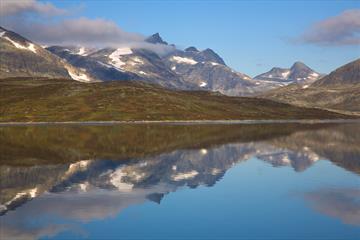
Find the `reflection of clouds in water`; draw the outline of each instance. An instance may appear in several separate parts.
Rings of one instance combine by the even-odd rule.
[[[58,224],[56,225],[52,224],[44,226],[34,227],[19,228],[18,226],[7,226],[5,223],[4,225],[1,221],[1,238],[10,240],[12,239],[17,240],[24,239],[38,239],[45,236],[50,237],[54,236],[59,233],[70,229],[73,228],[67,225],[62,225]]]
[[[60,194],[48,193],[25,204],[15,211],[8,212],[4,217],[16,222],[23,222],[30,218],[37,217],[42,217],[46,212],[46,216],[55,216],[64,219],[69,219],[82,222],[87,222],[93,220],[99,220],[115,216],[122,210],[132,205],[142,203],[146,200],[148,195],[154,193],[166,193],[175,190],[170,186],[159,184],[150,189],[134,189],[130,192],[123,192],[104,190],[94,189],[88,192],[83,193],[73,192],[65,192]]]
[[[144,203],[148,198],[148,196],[155,192],[160,193],[164,193],[175,190],[169,186],[160,184],[150,189],[135,189],[131,192],[125,193],[121,193],[114,191],[108,191],[96,189],[85,193],[69,192],[58,194],[46,194],[33,200],[22,206],[15,211],[9,211],[6,215],[1,218],[1,235],[5,239],[35,239],[46,236],[53,236],[60,232],[70,230],[81,233],[81,230],[73,228],[75,223],[84,223],[95,220],[100,220],[117,216],[123,210],[131,205]],[[60,224],[59,221],[69,221],[73,222],[71,226]],[[43,223],[33,227],[34,218],[38,222]],[[54,218],[55,222],[51,222]]]
[[[349,224],[356,225],[360,226],[360,189],[325,189],[323,190],[305,193],[305,199],[310,201],[314,208],[318,211],[324,214],[337,218],[341,219],[344,223]]]

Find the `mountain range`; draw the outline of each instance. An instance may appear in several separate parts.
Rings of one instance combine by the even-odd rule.
[[[111,47],[97,48],[90,48],[82,46],[42,46],[27,39],[14,32],[0,27],[0,79],[19,77],[70,79],[86,83],[126,81],[154,84],[173,90],[202,91],[208,91],[231,96],[248,96],[269,99],[305,107],[318,107],[345,113],[358,114],[359,110],[359,59],[326,76],[315,71],[301,62],[296,62],[289,68],[274,67],[269,71],[253,78],[246,74],[238,72],[227,66],[225,61],[212,49],[199,50],[193,46],[181,50],[163,40],[159,33],[149,36],[145,41],[152,46],[159,47],[165,47],[170,50],[165,53],[159,54],[150,48],[133,48],[127,47],[115,48]]]
[[[173,51],[160,56],[153,50],[123,47],[119,48],[89,48],[81,46],[55,46],[43,47],[11,31],[1,28],[0,42],[2,47],[0,53],[3,59],[0,70],[1,78],[14,77],[28,77],[69,78],[79,81],[87,82],[124,80],[143,81],[158,84],[165,87],[184,90],[207,90],[221,93],[226,95],[235,96],[249,95],[292,83],[299,82],[313,81],[320,75],[302,63],[298,62],[289,69],[275,68],[252,79],[249,75],[231,69],[219,55],[211,49],[199,50],[194,47],[189,47],[183,50],[178,49],[164,41],[158,33],[148,37],[145,41],[155,45],[165,45],[173,47]],[[20,64],[18,59],[22,59]]]
[[[304,84],[308,84],[313,82],[320,78],[322,75],[316,72],[301,62],[296,62],[289,68],[282,68],[274,67],[269,71],[265,73],[258,75],[253,79],[269,83],[270,85],[274,84],[280,86],[284,86],[293,83]]]

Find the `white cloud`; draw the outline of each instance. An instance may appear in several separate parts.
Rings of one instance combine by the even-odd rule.
[[[41,2],[34,0],[1,0],[0,6],[0,12],[1,16],[5,16],[24,13],[28,12],[32,12],[49,15],[57,15],[66,13],[66,10],[55,7],[54,5],[48,2]]]
[[[140,34],[125,31],[120,28],[117,23],[109,20],[100,18],[92,19],[85,17],[71,17],[67,14],[57,18],[52,18],[52,16],[70,12],[67,10],[58,8],[50,3],[31,0],[1,0],[1,24],[6,28],[20,34],[34,42],[47,45],[79,45],[93,47],[120,47],[143,48],[151,50],[161,55],[173,50],[174,47],[165,45],[151,44],[144,41],[146,37]],[[24,13],[33,13],[32,16]]]
[[[46,24],[46,23],[33,22],[30,24],[21,25],[15,24],[14,28],[18,31],[34,41],[49,44],[62,44],[67,45],[71,44],[90,45],[109,45],[107,46],[121,45],[125,43],[130,43],[143,41],[145,39],[142,35],[134,33],[130,33],[122,30],[115,22],[103,19],[91,19],[83,17],[73,19],[66,19],[59,22]]]
[[[360,9],[350,9],[352,10],[347,10],[336,16],[317,22],[300,37],[300,41],[305,43],[309,43],[319,45],[360,45]]]

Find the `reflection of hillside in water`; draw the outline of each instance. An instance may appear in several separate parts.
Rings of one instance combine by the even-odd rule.
[[[146,142],[147,146],[133,146],[129,143],[125,144],[125,138],[119,139],[114,135],[100,137],[101,143],[97,146],[94,136],[100,136],[102,131],[95,127],[90,130],[80,128],[71,135],[76,138],[68,142],[55,144],[61,137],[47,135],[40,141],[33,138],[38,131],[30,129],[28,135],[20,134],[20,141],[14,134],[5,143],[13,148],[6,152],[10,158],[16,159],[15,151],[19,147],[28,141],[27,151],[20,151],[20,159],[31,159],[35,164],[29,166],[17,165],[4,165],[0,166],[1,213],[2,230],[6,236],[19,236],[23,234],[36,236],[61,231],[69,226],[45,224],[37,229],[31,229],[28,225],[31,218],[42,218],[44,213],[82,222],[114,216],[129,206],[150,200],[159,203],[165,195],[185,186],[195,188],[200,185],[212,186],[234,165],[255,157],[269,163],[274,167],[289,166],[296,171],[303,171],[320,159],[329,160],[350,171],[359,173],[360,165],[360,137],[358,125],[346,124],[342,125],[310,125],[264,126],[250,126],[248,130],[243,126],[210,126],[193,128],[189,126],[170,126],[174,132],[180,134],[181,138],[162,131],[160,126],[150,129],[154,140],[137,140]],[[77,158],[90,155],[94,156],[88,160],[73,161]],[[75,143],[86,135],[87,143],[77,144]],[[309,193],[307,199],[317,200],[319,196]],[[0,138],[4,139],[13,131],[7,130]],[[152,143],[164,142],[163,148]],[[122,161],[106,160],[106,155],[111,159],[122,159]],[[70,162],[65,164],[65,157],[69,157]],[[111,127],[107,127],[105,133],[111,132]],[[31,150],[30,145],[36,146],[36,150]],[[58,134],[60,130],[53,129],[54,133]],[[47,144],[41,145],[46,140],[51,140]],[[67,128],[61,132],[70,133]],[[134,141],[135,137],[130,137],[129,141]],[[113,140],[123,140],[119,144]],[[43,154],[48,152],[47,160]],[[133,136],[139,136],[137,131]],[[339,216],[343,211],[334,215]]]

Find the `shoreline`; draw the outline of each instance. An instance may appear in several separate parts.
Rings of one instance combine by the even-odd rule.
[[[360,123],[360,119],[312,119],[291,119],[287,120],[146,120],[124,121],[64,121],[62,122],[58,121],[50,122],[46,121],[42,122],[0,122],[0,127],[9,126],[26,126],[61,125],[110,125],[133,124],[165,124],[184,125],[207,124],[211,125],[220,124],[270,124],[293,123],[307,124],[330,123]]]

